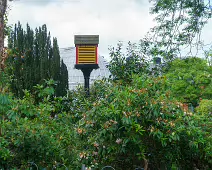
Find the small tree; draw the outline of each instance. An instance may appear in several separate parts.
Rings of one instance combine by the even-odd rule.
[[[194,104],[193,105],[193,106],[197,106],[201,98],[207,99],[211,99],[212,97],[212,83],[211,79],[212,73],[212,67],[207,65],[207,61],[199,58],[194,58],[177,59],[170,63],[168,67],[170,67],[169,68],[165,74],[163,75],[167,77],[167,78],[169,82],[172,89],[172,91],[176,98],[183,102],[190,103]]]
[[[108,67],[110,71],[111,75],[111,78],[114,80],[123,80],[123,82],[128,83],[131,81],[133,73],[134,74],[139,74],[150,73],[149,66],[149,62],[147,58],[143,54],[140,50],[140,46],[137,45],[130,42],[129,41],[127,49],[127,53],[125,56],[122,51],[123,46],[122,43],[119,43],[118,42],[116,50],[115,48],[111,48],[110,51],[110,55],[111,59]]]

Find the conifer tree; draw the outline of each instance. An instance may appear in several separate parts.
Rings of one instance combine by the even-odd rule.
[[[10,63],[12,63],[13,68],[9,71],[13,76],[13,81],[11,86],[14,93],[19,97],[23,96],[23,90],[25,89],[32,90],[34,85],[42,83],[45,79],[49,79],[51,78],[57,82],[56,91],[56,96],[65,95],[68,88],[68,72],[66,67],[63,61],[61,61],[58,43],[56,38],[53,38],[53,45],[51,45],[51,38],[50,31],[48,34],[46,25],[35,29],[35,32],[31,29],[29,25],[26,26],[26,30],[23,29],[20,23],[15,25],[14,30],[11,34],[8,41],[8,48],[12,51],[11,56]]]
[[[66,93],[67,88],[68,90],[68,71],[66,66],[63,61],[62,59],[60,70],[60,80],[58,88],[59,90],[58,92],[60,93],[57,95],[61,96],[64,96]]]

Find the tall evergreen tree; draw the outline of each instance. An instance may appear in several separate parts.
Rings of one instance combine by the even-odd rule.
[[[10,73],[13,74],[13,79],[12,88],[15,94],[20,97],[23,95],[23,89],[33,90],[31,89],[37,84],[42,83],[44,79],[48,79],[52,78],[57,82],[56,91],[56,95],[65,95],[68,88],[67,84],[68,80],[68,74],[67,69],[63,61],[61,61],[58,43],[56,38],[53,38],[53,45],[51,45],[51,38],[50,31],[48,34],[46,25],[35,29],[35,32],[31,29],[29,25],[26,26],[26,30],[23,29],[20,23],[15,25],[14,30],[11,34],[8,41],[8,46],[10,50],[11,48],[12,54],[13,59],[9,61],[12,63],[13,67]]]
[[[35,64],[33,68],[34,68],[35,74],[35,82],[39,82],[41,78],[40,73],[40,61],[39,46],[39,35],[38,37],[39,33],[37,27],[35,30],[35,36],[34,40],[35,39],[34,43],[34,47],[33,52],[34,50],[34,56]]]
[[[64,62],[63,61],[62,59],[60,70],[60,80],[58,88],[59,90],[58,89],[59,94],[57,95],[61,96],[64,96],[66,93],[68,89],[68,71],[66,66]]]
[[[52,64],[52,73],[53,79],[58,80],[60,75],[60,57],[59,48],[57,43],[57,39],[55,38],[53,38],[53,49]]]

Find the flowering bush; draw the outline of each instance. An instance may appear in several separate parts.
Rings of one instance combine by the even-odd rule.
[[[202,100],[199,107],[196,109],[196,113],[188,112],[184,105],[175,99],[176,96],[170,83],[165,76],[150,76],[149,72],[140,72],[132,65],[136,63],[128,63],[127,68],[127,74],[122,76],[114,62],[112,69],[116,75],[113,79],[96,81],[91,88],[91,95],[87,99],[83,89],[79,89],[75,91],[70,91],[66,97],[54,97],[53,81],[48,81],[43,85],[37,85],[33,94],[25,89],[23,99],[17,99],[10,93],[8,77],[2,74],[1,77],[4,81],[0,81],[0,168],[9,169],[13,168],[20,169],[26,169],[29,162],[34,162],[40,167],[51,168],[59,163],[64,164],[71,169],[79,169],[82,164],[95,169],[99,169],[106,165],[112,165],[118,170],[130,170],[136,167],[142,167],[152,169],[165,169],[177,167],[181,169],[212,169],[212,155],[211,151],[212,142],[211,129],[212,115],[207,113],[210,109],[210,101]]]
[[[69,169],[74,169],[79,165],[73,162],[76,160],[75,147],[76,149],[75,140],[75,132],[71,121],[72,119],[72,115],[66,112],[67,108],[65,108],[63,104],[68,100],[64,98],[53,98],[54,90],[51,86],[51,81],[48,81],[46,85],[38,85],[36,88],[36,92],[33,96],[29,91],[25,90],[23,99],[17,99],[11,94],[1,91],[0,94],[0,168],[6,169],[17,168],[27,169],[28,165],[28,162],[34,162],[40,167],[50,168],[57,163],[61,163],[68,164]]]
[[[108,164],[112,165],[117,169],[132,169],[139,166],[143,167],[147,166],[152,169],[170,168],[174,164],[183,169],[192,169],[193,167],[204,168],[211,166],[211,142],[210,125],[211,117],[206,118],[192,113],[183,112],[181,108],[181,104],[173,98],[165,77],[161,77],[155,78],[143,75],[144,76],[133,76],[131,83],[126,86],[122,84],[122,81],[117,81],[101,90],[107,92],[104,96],[93,102],[93,108],[86,112],[78,123],[77,132],[79,138],[83,141],[84,149],[79,155],[80,160],[85,163],[97,167]],[[206,131],[202,130],[203,122],[205,126]]]

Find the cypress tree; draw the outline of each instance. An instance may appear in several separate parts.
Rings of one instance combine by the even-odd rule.
[[[68,71],[66,66],[63,61],[62,59],[61,63],[60,72],[60,78],[58,87],[59,89],[58,94],[59,92],[59,96],[64,96],[66,93],[68,89]]]
[[[57,39],[55,38],[53,38],[53,51],[52,55],[53,53],[52,60],[52,69],[51,67],[52,71],[51,70],[52,74],[53,75],[51,75],[54,80],[55,80],[57,84],[56,89],[56,93],[57,97],[60,93],[59,90],[60,92],[60,85],[59,87],[60,79],[60,57],[59,48],[57,43]]]
[[[55,38],[53,38],[53,49],[52,64],[53,64],[52,71],[52,77],[54,80],[58,80],[60,75],[60,57],[59,48],[57,43],[57,39]]]
[[[25,84],[24,88],[27,89],[32,89],[33,81],[35,77],[34,78],[34,74],[35,74],[33,69],[34,61],[33,51],[34,37],[34,33],[31,29],[27,23],[27,29],[25,34],[24,53],[22,57],[22,59],[24,63],[24,80]]]
[[[35,34],[34,49],[33,48],[34,56],[34,61],[35,61],[33,66],[35,73],[35,80],[34,84],[39,83],[40,79],[41,79],[40,72],[40,57],[39,42],[39,33],[37,27],[35,30]]]
[[[8,46],[14,47],[12,48],[13,54],[13,59],[12,59],[14,64],[12,72],[14,77],[12,83],[12,88],[14,93],[18,96],[22,96],[23,94],[23,89],[22,91],[24,85],[23,76],[23,65],[21,55],[22,57],[23,50],[24,36],[24,32],[22,28],[20,23],[19,23],[15,25],[13,36],[11,36],[13,40],[9,41],[9,42],[13,43],[12,44]]]
[[[51,45],[51,38],[50,31],[48,34],[46,25],[35,29],[35,32],[31,29],[29,25],[26,26],[26,30],[25,32],[19,22],[15,27],[8,40],[8,46],[12,52],[13,58],[10,62],[12,63],[13,67],[11,70],[11,74],[13,74],[13,81],[11,86],[15,94],[20,97],[23,96],[23,89],[33,90],[31,89],[37,84],[42,83],[44,79],[48,79],[52,78],[57,82],[56,91],[57,96],[61,95],[65,95],[68,88],[68,72],[66,67],[63,61],[61,61],[60,56],[59,47],[56,38],[53,38],[53,45]]]

